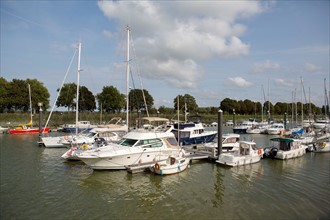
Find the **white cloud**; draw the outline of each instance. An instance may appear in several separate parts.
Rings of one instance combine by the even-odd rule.
[[[264,73],[268,71],[273,70],[280,68],[280,65],[278,63],[268,60],[265,61],[260,63],[255,63],[253,68],[253,72],[258,73]]]
[[[253,85],[251,82],[247,81],[244,79],[240,77],[235,77],[233,78],[228,78],[232,85],[234,85],[242,88],[249,87]]]
[[[304,69],[305,71],[313,73],[321,71],[322,69],[321,67],[310,63],[306,63]]]
[[[242,19],[249,18],[264,11],[265,7],[262,2],[254,1],[242,1],[238,2],[224,1],[214,1],[212,2],[200,1],[101,1],[97,4],[102,11],[109,19],[118,21],[122,27],[130,23],[132,30],[135,50],[138,55],[139,63],[144,77],[162,80],[176,87],[191,88],[195,88],[202,79],[205,74],[201,63],[206,60],[222,57],[227,58],[237,57],[249,54],[250,49],[250,45],[242,41],[241,37],[246,31],[247,27],[237,22],[238,19]]]
[[[282,86],[287,86],[291,87],[295,85],[295,84],[292,80],[284,79],[275,79],[275,84]]]

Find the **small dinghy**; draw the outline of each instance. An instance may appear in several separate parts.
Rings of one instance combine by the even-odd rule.
[[[239,141],[239,150],[230,153],[226,153],[220,154],[218,160],[216,160],[216,162],[224,165],[231,166],[239,166],[243,165],[256,163],[260,161],[260,160],[263,156],[263,149],[258,149],[255,142],[247,141]]]
[[[174,174],[179,173],[183,171],[188,167],[190,160],[189,158],[181,157],[170,157],[165,161],[157,163],[151,167],[150,168],[151,172],[153,172],[157,174],[162,175]]]

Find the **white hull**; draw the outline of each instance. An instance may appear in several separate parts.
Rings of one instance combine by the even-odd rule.
[[[45,147],[48,148],[58,148],[65,147],[63,143],[62,143],[64,139],[64,136],[60,136],[58,137],[42,137],[42,141]]]
[[[288,150],[290,151],[285,151],[279,150],[276,155],[275,158],[278,159],[282,159],[282,160],[295,158],[303,156],[305,153],[306,155],[306,150],[307,146],[303,145],[300,145],[298,149]]]
[[[94,156],[86,156],[78,155],[79,159],[83,161],[87,165],[96,170],[101,170],[108,169],[112,170],[123,169],[127,169],[128,166],[141,165],[151,163],[149,164],[154,164],[158,162],[166,160],[170,156],[179,156],[181,150],[175,149],[159,149],[155,151],[154,150],[150,151],[151,150],[145,148],[134,152],[130,151],[122,152],[119,151],[118,153],[115,152],[111,155],[104,157],[99,156],[96,151]]]
[[[256,163],[260,161],[263,156],[263,149],[256,149],[255,144],[254,142],[247,142],[241,141],[239,150],[235,151],[236,152],[221,154],[216,162],[225,165],[235,167],[233,166],[238,166]]]
[[[158,163],[151,167],[151,171],[157,174],[162,175],[166,175],[179,173],[183,171],[188,167],[190,160],[191,159],[183,158],[177,158],[175,162],[172,165],[170,161],[171,159],[170,157],[166,162],[160,163]],[[174,159],[175,161],[175,158],[171,158]]]
[[[261,160],[261,156],[249,156],[251,155],[243,156],[235,156],[230,153],[226,154],[224,154],[217,160],[215,161],[218,163],[229,166],[238,166],[250,164],[256,163],[260,161]]]

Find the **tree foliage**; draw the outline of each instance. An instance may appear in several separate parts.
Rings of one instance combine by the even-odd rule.
[[[152,96],[151,96],[147,90],[143,89],[143,92],[142,91],[141,89],[134,89],[129,92],[129,107],[130,111],[145,109],[145,107],[148,107],[146,108],[151,109],[154,103],[153,104],[154,100]],[[144,94],[146,101],[146,105],[148,106],[145,106],[144,102],[143,93],[145,93]]]
[[[68,84],[64,84],[62,88],[56,104],[57,107],[64,107],[68,109],[68,111],[72,111],[76,109],[76,95],[77,85],[74,83],[66,83]],[[92,92],[88,90],[88,88],[84,86],[80,86],[79,93],[79,101],[78,105],[79,111],[93,111],[96,109],[96,105],[95,98]],[[59,92],[59,88],[57,91]]]
[[[103,111],[108,112],[113,112],[111,113],[119,112],[123,109],[125,108],[125,95],[121,94],[118,90],[118,89],[113,86],[105,86],[104,88],[103,86],[102,92],[97,95],[96,97],[98,101],[99,105],[99,110],[101,110],[101,104],[102,106]]]
[[[177,109],[178,107],[178,97],[179,99],[179,108],[181,111],[185,111],[185,104],[187,107],[187,111],[192,113],[197,111],[198,110],[198,106],[194,97],[188,94],[184,94],[186,95],[179,95],[176,97],[175,97],[173,101],[174,105],[174,109]]]
[[[47,109],[49,106],[49,99],[50,95],[48,91],[41,82],[35,79],[25,79],[27,80],[14,79],[10,82],[6,81],[4,78],[0,78],[0,112],[7,111],[21,111],[25,112],[30,111],[30,101],[28,85],[30,84],[31,94],[32,108],[37,111],[39,110],[38,103],[41,102],[43,103],[43,109]]]

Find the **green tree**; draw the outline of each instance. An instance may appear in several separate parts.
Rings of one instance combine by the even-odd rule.
[[[0,111],[1,113],[7,110],[7,111],[10,110],[9,103],[10,105],[10,98],[9,93],[10,89],[10,84],[5,78],[1,77],[0,78]]]
[[[225,98],[225,99],[221,101],[220,105],[220,109],[225,112],[232,114],[234,109],[236,110],[234,111],[238,113],[240,109],[238,104],[236,100],[233,100],[229,98]]]
[[[97,98],[99,105],[99,110],[101,110],[101,104],[102,106],[103,111],[108,112],[113,112],[111,113],[119,112],[123,109],[125,108],[125,95],[121,94],[115,87],[111,86],[104,86],[101,93],[97,94],[96,98]]]
[[[129,92],[129,107],[130,111],[144,109],[146,107],[149,109],[151,109],[154,103],[153,104],[154,100],[152,96],[151,96],[147,90],[143,89],[143,91],[140,89],[134,89]],[[147,106],[145,106],[144,102],[143,93],[144,95],[146,100],[146,104]]]
[[[196,112],[198,110],[198,106],[194,97],[188,94],[183,95],[185,96],[179,95],[174,98],[173,102],[174,104],[174,108],[177,109],[178,105],[177,101],[179,97],[179,109],[183,111],[185,110],[185,104],[187,107],[187,111],[190,112]]]
[[[87,87],[83,86],[81,86],[79,92],[79,111],[88,111],[93,112],[96,108],[96,106],[95,97],[91,91],[89,91]]]
[[[76,89],[77,87],[75,83],[66,83],[68,84],[64,84],[62,88],[59,96],[57,100],[56,105],[58,107],[66,107],[69,112],[71,108],[72,112],[75,108],[75,100],[74,100],[76,96]],[[56,90],[59,92],[60,89]]]
[[[50,95],[47,88],[45,87],[44,87],[43,83],[42,83],[35,79],[27,79],[26,81],[29,85],[30,83],[31,91],[32,108],[37,110],[35,111],[39,111],[38,103],[41,102],[43,105],[42,109],[44,110],[48,109],[49,105],[49,101]]]

